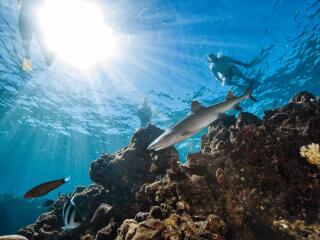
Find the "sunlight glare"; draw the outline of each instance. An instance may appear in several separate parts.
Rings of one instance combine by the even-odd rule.
[[[95,4],[91,2],[83,0],[46,0],[44,5],[39,11],[39,21],[40,21],[44,36],[50,50],[54,52],[60,59],[74,66],[84,69],[90,68],[98,63],[106,61],[110,61],[116,50],[117,42],[115,34],[110,27],[105,24],[101,9]]]

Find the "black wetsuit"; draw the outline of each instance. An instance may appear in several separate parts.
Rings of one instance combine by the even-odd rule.
[[[235,64],[245,67],[248,67],[249,65],[225,56],[223,56],[218,58],[218,57],[214,58],[214,60],[209,59],[209,63],[210,61],[213,65],[211,69],[217,80],[218,80],[222,83],[228,85],[234,85],[244,87],[244,85],[237,83],[239,82],[239,78],[241,78],[247,82],[249,82],[253,80],[245,76]]]

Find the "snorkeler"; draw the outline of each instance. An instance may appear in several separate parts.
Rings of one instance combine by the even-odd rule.
[[[22,64],[23,70],[28,71],[32,71],[32,63],[30,51],[30,47],[32,40],[34,34],[45,58],[46,65],[50,67],[54,60],[54,56],[52,52],[50,52],[48,47],[45,41],[42,30],[41,30],[39,21],[37,19],[37,12],[41,6],[43,0],[18,0],[19,5],[21,5],[19,18],[19,22],[18,24],[24,50],[24,58]]]
[[[213,54],[210,54],[207,59],[209,60],[211,70],[216,78],[216,79],[222,83],[222,85],[226,84],[227,85],[233,85],[243,87],[245,86],[237,82],[239,78],[241,78],[247,82],[249,83],[254,79],[251,79],[245,76],[239,69],[236,65],[242,66],[247,68],[251,66],[251,65],[231,58],[226,56],[221,56]]]
[[[148,103],[148,99],[145,97],[144,96],[142,106],[138,109],[137,114],[141,122],[140,127],[144,127],[149,123],[151,122],[152,112],[152,110]]]

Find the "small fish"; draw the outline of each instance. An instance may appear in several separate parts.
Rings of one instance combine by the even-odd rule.
[[[72,196],[71,200],[69,197],[68,199],[64,205],[62,214],[64,221],[64,225],[63,229],[73,229],[79,227],[83,219],[82,218],[78,210],[77,209]]]
[[[67,177],[67,178],[51,181],[44,183],[41,184],[33,188],[27,192],[24,196],[26,198],[34,198],[38,197],[43,196],[59,187],[64,184],[70,180],[70,177]]]
[[[220,115],[232,108],[237,110],[241,110],[241,107],[239,105],[242,100],[246,99],[250,99],[254,101],[258,101],[252,96],[253,86],[253,82],[252,80],[245,93],[241,96],[238,97],[234,96],[232,92],[228,92],[227,99],[226,101],[207,107],[201,105],[199,102],[195,101],[192,102],[191,110],[191,114],[184,119],[173,126],[161,135],[148,146],[147,149],[157,151],[164,149],[186,139],[195,134],[204,128],[208,126],[217,119],[218,119]]]
[[[29,240],[25,237],[20,235],[8,235],[4,236],[0,236],[0,240]]]

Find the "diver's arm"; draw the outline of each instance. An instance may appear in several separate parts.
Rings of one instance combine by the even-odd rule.
[[[221,78],[217,72],[213,71],[212,71],[215,77],[218,81],[223,82],[223,78],[222,80]]]

